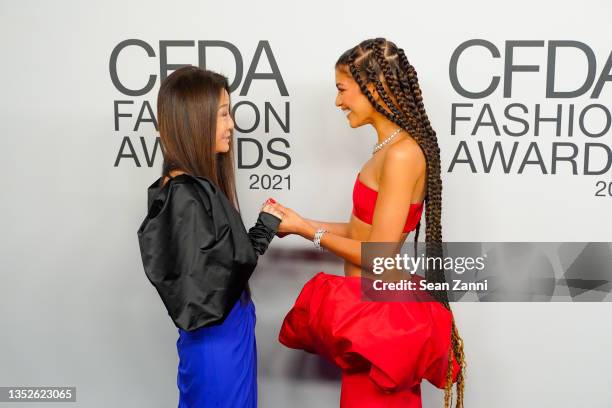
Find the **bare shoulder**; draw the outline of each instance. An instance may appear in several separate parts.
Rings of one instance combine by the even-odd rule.
[[[418,173],[424,172],[426,168],[426,161],[425,156],[421,148],[415,140],[411,138],[405,138],[405,139],[391,145],[385,155],[385,167],[390,167],[396,170],[406,170]]]

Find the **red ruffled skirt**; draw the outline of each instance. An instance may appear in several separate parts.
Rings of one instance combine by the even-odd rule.
[[[361,407],[412,408],[421,407],[420,382],[425,378],[436,387],[444,389],[451,342],[452,314],[439,302],[368,302],[361,299],[360,277],[343,277],[320,272],[305,284],[293,307],[285,318],[279,336],[280,342],[288,347],[322,355],[342,368],[342,385],[340,407],[345,408]],[[453,382],[459,371],[458,362],[453,358]]]

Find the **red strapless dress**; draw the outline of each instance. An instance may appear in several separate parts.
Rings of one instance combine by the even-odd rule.
[[[359,174],[358,174],[355,181],[353,192],[353,214],[359,219],[366,223],[371,225],[378,194],[378,192],[362,183],[359,178]],[[411,203],[404,227],[403,232],[407,233],[415,229],[421,217],[423,209],[423,203]]]
[[[421,408],[421,382],[424,378],[439,388],[444,388],[451,344],[452,314],[439,302],[371,302],[362,300],[360,278],[331,275],[320,272],[305,284],[293,307],[286,316],[279,335],[280,342],[288,347],[318,354],[332,361],[342,369],[341,408],[365,407],[369,408],[384,407]],[[459,371],[458,362],[453,358],[453,382]]]

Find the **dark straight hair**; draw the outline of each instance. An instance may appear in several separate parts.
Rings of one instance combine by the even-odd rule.
[[[193,66],[185,66],[173,72],[162,83],[158,94],[157,105],[158,124],[163,155],[162,177],[170,177],[171,170],[182,170],[194,176],[205,177],[212,181],[225,195],[238,211],[240,210],[236,192],[235,179],[233,143],[227,153],[215,153],[217,116],[222,90],[226,90],[230,95],[230,90],[227,78],[220,74]],[[243,304],[252,297],[248,282],[245,289],[246,298],[240,296]],[[231,112],[231,102],[228,110]]]
[[[232,143],[227,153],[215,153],[217,117],[218,108],[222,91],[230,92],[227,78],[220,74],[193,66],[185,66],[173,72],[162,82],[157,99],[157,114],[163,159],[162,176],[170,177],[169,173],[174,170],[182,170],[192,175],[208,178],[221,190],[237,209],[239,209],[235,184],[234,156]]]

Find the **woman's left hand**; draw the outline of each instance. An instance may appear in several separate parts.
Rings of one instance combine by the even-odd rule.
[[[282,220],[284,217],[284,213],[277,207],[275,207],[275,202],[274,202],[269,199],[262,205],[261,210],[263,212],[265,212],[277,217],[278,218]]]

